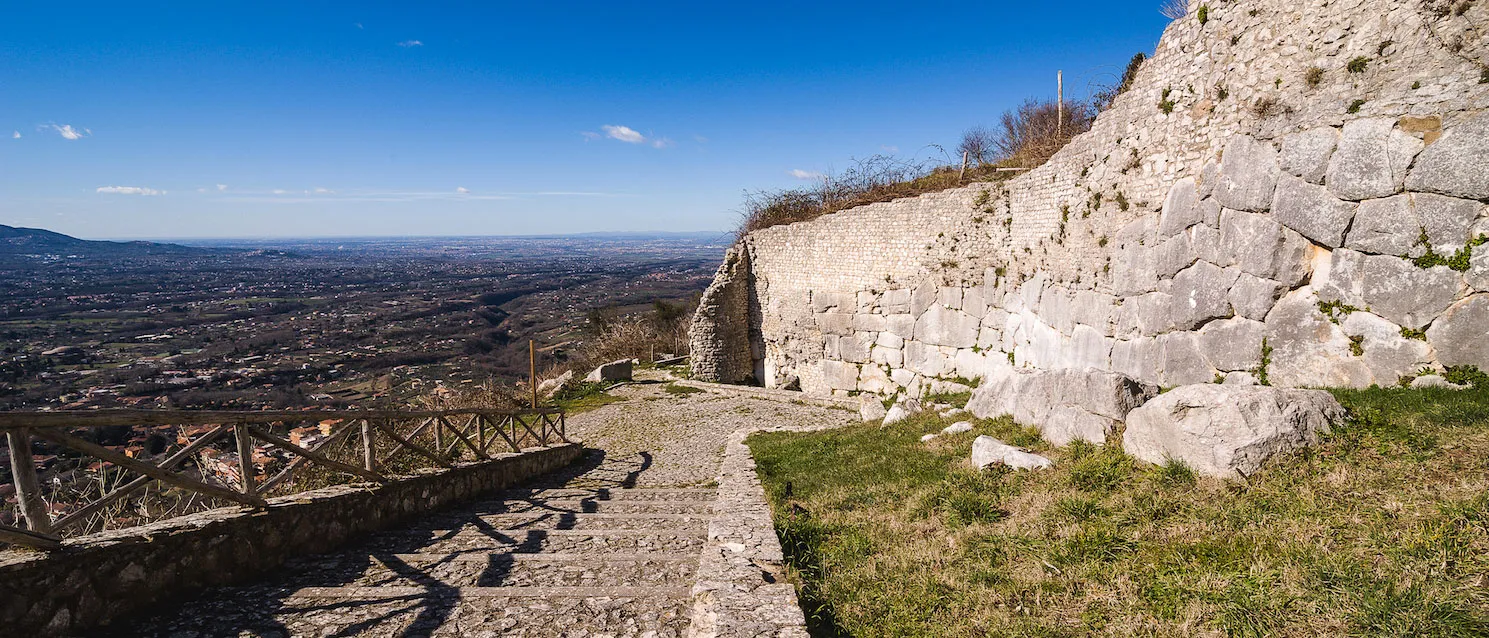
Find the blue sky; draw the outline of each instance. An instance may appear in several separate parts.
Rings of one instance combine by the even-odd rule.
[[[1133,52],[1151,52],[1165,24],[1156,0],[1046,3],[615,3],[358,3],[196,2],[144,7],[123,3],[5,3],[0,14],[0,223],[51,229],[88,238],[285,237],[392,235],[489,235],[631,230],[693,231],[731,228],[743,190],[800,185],[797,176],[843,168],[854,158],[892,151],[904,157],[941,156],[932,143],[952,149],[965,127],[996,122],[999,113],[1030,96],[1053,96],[1055,69],[1064,69],[1068,94],[1117,76]]]

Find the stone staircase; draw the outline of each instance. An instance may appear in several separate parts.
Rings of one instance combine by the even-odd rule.
[[[634,488],[634,478],[605,477],[605,462],[425,518],[411,526],[382,532],[345,551],[297,560],[276,582],[215,591],[178,612],[150,619],[131,628],[130,634],[187,638],[224,635],[291,636],[683,636],[690,623],[692,592],[715,503],[715,488]]]

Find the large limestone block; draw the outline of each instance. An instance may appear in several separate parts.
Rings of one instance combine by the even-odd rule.
[[[875,335],[859,332],[851,335],[840,337],[838,341],[838,355],[841,360],[852,363],[867,363],[870,359],[870,351]]]
[[[1475,294],[1456,303],[1427,330],[1427,336],[1441,363],[1448,366],[1473,365],[1489,371],[1489,294]]]
[[[1214,194],[1220,205],[1226,208],[1255,212],[1264,211],[1271,205],[1280,170],[1277,152],[1270,143],[1258,140],[1246,135],[1233,135],[1225,146]]]
[[[1145,216],[1123,227],[1114,237],[1112,242],[1111,281],[1117,293],[1124,295],[1138,294],[1156,289],[1158,280],[1153,263],[1154,254],[1151,245],[1152,216]]]
[[[1232,286],[1228,298],[1236,316],[1259,320],[1264,319],[1284,289],[1281,284],[1273,280],[1257,277],[1248,273],[1241,273]]]
[[[1159,279],[1166,279],[1171,278],[1181,270],[1195,263],[1197,256],[1191,246],[1190,238],[1186,234],[1182,233],[1162,241],[1154,250],[1152,261],[1154,273]]]
[[[1238,317],[1210,323],[1198,332],[1197,337],[1199,347],[1205,358],[1213,368],[1222,371],[1248,371],[1257,367],[1261,361],[1261,347],[1263,339],[1266,335],[1266,325],[1259,321]]]
[[[1170,190],[1163,205],[1157,230],[1159,237],[1173,237],[1189,227],[1203,221],[1199,205],[1195,179],[1191,177],[1178,180]]]
[[[814,315],[818,327],[824,334],[841,335],[847,335],[853,333],[853,314],[837,312],[822,312]]]
[[[1308,276],[1313,250],[1312,244],[1300,234],[1283,226],[1267,216],[1228,209],[1222,212],[1220,246],[1229,258],[1224,263],[1216,262],[1221,266],[1235,265],[1243,271],[1262,278],[1277,280],[1289,289],[1302,282]]]
[[[1278,183],[1272,208],[1272,216],[1283,225],[1296,231],[1316,243],[1332,248],[1343,245],[1345,234],[1355,213],[1357,204],[1335,198],[1326,187],[1312,184],[1293,176],[1283,176]]]
[[[955,375],[970,379],[984,379],[1011,372],[1012,368],[1007,361],[1006,355],[1000,351],[987,351],[975,352],[971,349],[959,349],[955,358]]]
[[[1470,238],[1470,230],[1480,215],[1483,205],[1475,201],[1427,193],[1417,193],[1412,196],[1416,214],[1421,223],[1421,230],[1426,232],[1429,242],[1438,253],[1450,253],[1464,246]]]
[[[1117,303],[1116,297],[1105,293],[1089,290],[1077,290],[1071,301],[1070,318],[1076,323],[1093,327],[1105,335],[1110,335],[1111,322]]]
[[[1484,160],[1489,157],[1489,110],[1468,119],[1448,129],[1442,137],[1421,153],[1406,183],[1408,188],[1415,191],[1425,191],[1469,199],[1489,199],[1489,163]]]
[[[1479,292],[1489,292],[1489,243],[1476,249],[1470,261],[1470,268],[1465,274],[1465,279],[1470,288]]]
[[[882,422],[888,412],[877,395],[864,394],[859,396],[859,411],[862,422]]]
[[[929,344],[956,347],[970,347],[976,344],[980,326],[980,318],[936,304],[923,313],[916,322],[914,330],[914,339]]]
[[[862,392],[878,395],[890,394],[897,390],[898,386],[890,378],[883,368],[877,365],[861,365],[857,389]]]
[[[1366,256],[1361,273],[1361,295],[1366,307],[1388,320],[1399,325],[1416,329],[1424,327],[1444,311],[1457,298],[1462,286],[1461,276],[1444,265],[1423,269],[1407,260],[1383,255]]]
[[[1411,194],[1398,194],[1390,197],[1366,200],[1360,203],[1349,231],[1345,246],[1351,249],[1368,253],[1395,255],[1420,255],[1421,249],[1416,244],[1423,228],[1413,209]]]
[[[829,389],[852,391],[857,389],[859,377],[859,367],[851,363],[824,359],[819,362],[819,368],[823,382],[827,384]]]
[[[933,281],[929,280],[924,280],[917,287],[912,290],[910,304],[910,314],[917,317],[928,309],[935,302],[939,295],[939,289]]]
[[[942,376],[948,374],[954,369],[953,364],[949,357],[936,346],[916,341],[906,341],[904,351],[905,368],[925,376]]]
[[[1414,157],[1423,149],[1424,143],[1415,137],[1395,128],[1395,118],[1367,118],[1348,122],[1343,126],[1337,148],[1331,156],[1327,173],[1327,186],[1338,198],[1356,201],[1390,196],[1401,191]]]
[[[1015,447],[1007,445],[995,438],[985,435],[981,435],[974,440],[971,457],[971,463],[980,469],[996,464],[1001,464],[1018,469],[1042,469],[1054,466],[1049,458],[1027,452]]]
[[[981,318],[986,315],[988,308],[984,294],[984,289],[981,285],[967,288],[963,292],[961,310],[967,314],[976,318]]]
[[[1163,350],[1163,370],[1160,376],[1160,383],[1165,386],[1173,386],[1212,382],[1218,371],[1211,366],[1201,352],[1196,334],[1189,332],[1176,332],[1160,336],[1158,340]]]
[[[1285,136],[1282,140],[1279,161],[1282,171],[1315,184],[1322,184],[1326,175],[1329,159],[1335,149],[1339,136],[1339,130],[1325,126]]]
[[[1395,386],[1401,377],[1413,375],[1432,362],[1432,350],[1427,341],[1404,337],[1400,327],[1373,313],[1362,311],[1357,311],[1348,314],[1340,323],[1343,332],[1353,338],[1359,338],[1364,361],[1377,384],[1385,386]]]
[[[903,351],[897,348],[890,348],[878,345],[875,345],[871,350],[870,359],[873,363],[884,364],[893,367],[899,367],[903,365]]]
[[[1148,463],[1161,464],[1175,458],[1203,475],[1230,478],[1243,478],[1253,475],[1274,457],[1318,443],[1320,436],[1329,433],[1331,425],[1345,418],[1345,411],[1329,393],[1317,390],[1284,389],[1259,386],[1199,384],[1176,388],[1146,403],[1128,414],[1123,448],[1129,454]]]
[[[883,425],[890,425],[904,420],[923,411],[923,407],[920,401],[914,398],[906,398],[895,402],[888,410],[883,421]]]
[[[884,331],[902,339],[910,339],[914,337],[915,316],[908,314],[892,314],[885,317],[885,326]]]
[[[888,315],[908,313],[910,311],[911,291],[907,289],[895,289],[886,291],[882,296],[880,302],[883,313]]]
[[[1106,369],[1110,367],[1110,358],[1113,341],[1094,328],[1082,324],[1075,327],[1070,338],[1068,352],[1068,365],[1073,368],[1080,369],[1087,368]]]
[[[1207,262],[1200,261],[1178,273],[1174,278],[1170,291],[1174,325],[1181,330],[1191,330],[1210,320],[1231,316],[1232,311],[1228,296],[1240,272],[1233,269],[1224,269]]]
[[[1065,369],[1024,372],[1010,371],[990,376],[974,391],[966,409],[979,419],[1007,415],[1019,423],[1039,428],[1046,439],[1059,445],[1077,438],[1101,443],[1113,423],[1122,420],[1128,412],[1157,394],[1158,388],[1117,373],[1092,369],[1082,370]]]
[[[1318,305],[1319,298],[1308,285],[1289,293],[1280,299],[1266,319],[1268,345],[1272,348],[1268,371],[1271,385],[1283,387],[1307,387],[1330,386],[1364,387],[1374,382],[1366,365],[1352,354],[1350,340],[1337,325],[1328,320],[1320,311]]]
[[[1167,293],[1156,292],[1129,298],[1122,307],[1125,317],[1131,320],[1138,336],[1151,336],[1176,330],[1180,313],[1175,311],[1175,301],[1173,296]]]
[[[586,377],[584,381],[594,383],[606,383],[632,380],[633,364],[632,359],[623,359],[602,364],[594,369]]]
[[[1162,361],[1162,347],[1154,337],[1139,337],[1134,339],[1117,341],[1112,348],[1112,370],[1138,380],[1149,382],[1157,382]]]
[[[845,293],[816,291],[811,294],[811,306],[814,312],[822,313],[832,310],[850,313],[855,312],[857,308],[857,298],[856,293]]]

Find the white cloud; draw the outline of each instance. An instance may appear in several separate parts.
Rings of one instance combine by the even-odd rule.
[[[601,139],[602,136],[598,133],[590,131],[581,131],[580,134],[587,142]]]
[[[362,23],[358,22],[353,24],[355,27],[360,30],[364,29],[364,27]]]
[[[643,143],[647,140],[642,134],[626,126],[614,125],[605,125],[601,127],[607,137],[629,143]]]
[[[396,45],[400,47],[407,48],[418,47],[423,46],[423,43],[419,40],[407,40],[396,43]]]
[[[321,187],[316,187],[313,192],[316,194],[334,194],[336,191]]]
[[[226,191],[229,187],[225,184],[216,184],[216,188],[218,192]]]
[[[21,139],[22,135],[19,131],[15,131],[13,134],[13,139]]]
[[[106,186],[95,189],[97,193],[116,194],[152,196],[165,194],[165,191],[144,187],[122,186]]]
[[[471,191],[463,187],[458,187],[454,190],[459,194],[467,194]]]
[[[70,125],[47,124],[39,126],[39,130],[53,130],[66,140],[78,140],[84,137],[91,135],[91,130],[87,129],[76,129]]]
[[[789,173],[793,178],[801,180],[814,180],[821,179],[825,176],[820,173],[808,171],[800,169],[792,169]]]
[[[270,192],[275,195],[283,195],[287,193],[288,192],[282,189],[274,189]]]
[[[650,143],[654,148],[660,149],[669,147],[674,145],[673,141],[665,137],[651,140]]]

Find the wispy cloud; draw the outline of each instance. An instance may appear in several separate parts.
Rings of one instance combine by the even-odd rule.
[[[650,140],[650,145],[655,148],[659,149],[671,147],[675,144],[671,139],[663,137]]]
[[[222,192],[227,190],[228,189],[228,185],[224,184],[216,184],[216,187],[217,191]]]
[[[801,180],[816,180],[821,179],[825,176],[821,173],[797,169],[793,169],[788,172],[793,178]]]
[[[313,189],[313,194],[335,194],[336,191],[329,189],[321,187],[317,187]]]
[[[881,145],[881,150],[893,154],[899,152],[899,147],[892,145]]]
[[[355,27],[360,30],[364,29],[364,27],[362,23],[358,22],[353,24]]]
[[[439,200],[464,202],[514,200],[542,197],[626,197],[622,194],[599,192],[569,191],[546,191],[491,193],[474,194],[464,187],[458,187],[452,191],[355,191],[339,193],[314,194],[309,191],[294,193],[281,189],[253,192],[236,190],[226,196],[227,201],[291,204],[308,203],[323,203],[329,201],[364,202],[388,202],[433,201]]]
[[[15,131],[13,134],[13,139],[21,139],[22,137],[21,133],[19,131]]]
[[[581,131],[580,134],[585,140],[586,142],[591,141],[600,140],[603,136],[597,132],[589,131]]]
[[[282,195],[287,194],[287,191],[282,189],[274,189],[270,192],[275,195]]]
[[[421,47],[424,44],[419,40],[407,40],[396,43],[397,46],[405,48]]]
[[[602,129],[607,137],[629,143],[638,144],[646,142],[646,137],[635,130],[623,125],[602,125]]]
[[[96,188],[96,193],[112,194],[135,195],[153,196],[166,194],[166,191],[158,190],[146,187],[122,186],[106,186]]]
[[[704,136],[695,134],[692,137],[694,141],[700,144],[705,144],[709,142],[708,138]]]
[[[457,187],[455,190],[456,193],[461,194],[469,194],[470,191],[464,187]]]
[[[38,126],[38,130],[51,130],[56,132],[65,139],[70,140],[78,140],[91,135],[91,129],[77,129],[70,125],[45,124]]]

